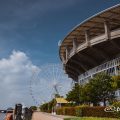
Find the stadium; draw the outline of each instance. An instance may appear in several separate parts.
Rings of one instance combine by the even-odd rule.
[[[96,74],[101,72],[105,72],[110,75],[118,75],[120,72],[120,4],[116,5],[103,11],[95,15],[84,21],[78,25],[74,28],[72,30],[64,39],[61,43],[59,51],[60,58],[63,64],[64,69],[66,74],[75,81],[81,83],[79,84],[84,84],[88,82],[88,80],[94,76]],[[116,96],[119,100],[120,96],[120,90],[116,91]]]

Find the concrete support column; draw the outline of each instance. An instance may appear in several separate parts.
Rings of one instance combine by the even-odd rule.
[[[117,73],[117,66],[114,67],[115,71],[115,75],[119,75]]]
[[[66,62],[68,60],[69,54],[68,47],[66,47]]]
[[[63,62],[63,69],[65,72],[65,64]]]
[[[66,57],[62,56],[62,61],[64,65],[65,63],[65,58]]]
[[[110,38],[110,26],[108,21],[104,21],[104,26],[106,39],[109,40]]]
[[[89,31],[87,29],[85,32],[85,38],[87,47],[91,46],[90,45],[90,38]]]
[[[73,48],[74,54],[76,52],[77,46],[77,39],[73,39]]]
[[[118,75],[117,70],[117,65],[116,67],[117,63],[116,65],[116,60],[112,61],[114,62],[114,74],[117,75]]]

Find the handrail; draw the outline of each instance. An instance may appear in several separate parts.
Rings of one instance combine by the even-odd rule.
[[[120,57],[118,58],[117,58],[107,62],[96,67],[87,71],[79,76],[79,80],[83,80],[97,73],[107,70],[116,66],[119,66],[120,64]]]

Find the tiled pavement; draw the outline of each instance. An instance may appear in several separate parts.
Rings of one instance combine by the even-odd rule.
[[[67,117],[69,116],[65,116],[53,115],[49,114],[40,112],[34,112],[32,118],[32,120],[64,120],[62,119]]]

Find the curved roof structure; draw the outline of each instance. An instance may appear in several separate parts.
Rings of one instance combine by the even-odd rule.
[[[60,50],[59,51],[60,57],[65,66],[65,70],[68,75],[75,80],[77,80],[78,75],[79,75],[92,68],[103,63],[109,59],[110,60],[116,56],[117,56],[119,55],[120,47],[119,45],[120,39],[118,40],[119,36],[120,38],[120,4],[116,5],[103,11],[95,15],[84,21],[80,24],[78,25],[65,37],[60,46]]]

